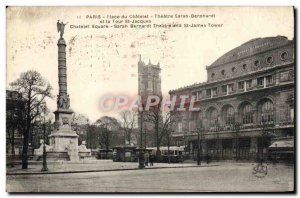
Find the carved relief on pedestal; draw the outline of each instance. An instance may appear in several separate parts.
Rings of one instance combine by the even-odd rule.
[[[57,95],[57,108],[60,109],[69,109],[70,107],[70,101],[68,93],[67,95],[58,94],[60,95]]]
[[[67,117],[62,116],[62,125],[64,126],[65,125],[69,125],[69,118]]]
[[[59,120],[58,120],[54,122],[54,129],[58,131],[61,124]]]

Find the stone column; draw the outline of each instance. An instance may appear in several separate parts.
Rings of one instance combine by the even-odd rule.
[[[66,54],[66,44],[64,39],[61,33],[61,36],[57,43],[58,49],[58,76],[59,92],[57,98],[57,109],[54,113],[55,115],[56,129],[49,135],[52,149],[51,153],[53,157],[60,158],[61,155],[68,156],[71,161],[78,161],[78,136],[71,126],[72,122],[72,116],[73,112],[70,108],[70,101],[69,96],[67,92],[67,77]]]
[[[70,101],[69,96],[67,93],[67,76],[66,57],[66,44],[64,39],[62,38],[61,37],[58,41],[57,45],[58,47],[58,78],[59,90],[59,94],[57,97],[57,109],[69,109],[70,105]]]
[[[61,37],[58,41],[57,45],[58,47],[58,76],[59,90],[59,94],[67,94],[67,83],[66,66],[66,47],[65,40],[62,38]]]

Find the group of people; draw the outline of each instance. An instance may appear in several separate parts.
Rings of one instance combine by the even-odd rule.
[[[147,151],[145,154],[145,164],[147,167],[149,162],[151,167],[152,166],[154,165],[155,157],[151,152],[150,155]]]

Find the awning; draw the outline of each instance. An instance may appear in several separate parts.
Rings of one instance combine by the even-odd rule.
[[[281,141],[275,141],[271,146],[270,144],[269,148],[294,148],[294,140],[279,140]]]

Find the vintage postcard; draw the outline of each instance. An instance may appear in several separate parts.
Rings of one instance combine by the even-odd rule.
[[[294,7],[96,7],[21,7],[7,6],[6,11],[6,45],[7,53],[6,82],[6,192],[109,192],[179,193],[196,192],[295,192],[295,151],[294,147],[295,119],[295,44]]]

